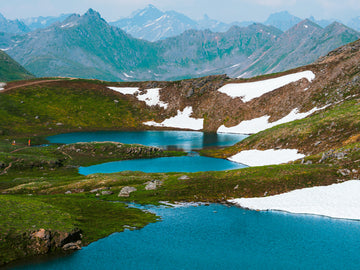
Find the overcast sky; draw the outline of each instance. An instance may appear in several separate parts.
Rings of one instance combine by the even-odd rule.
[[[212,18],[226,22],[239,21],[265,21],[268,16],[272,13],[286,10],[295,15],[301,18],[307,18],[312,15],[319,19],[327,19],[334,18],[346,22],[351,18],[360,16],[360,0],[154,0],[150,1],[142,0],[0,0],[0,11],[6,18],[10,19],[43,16],[54,16],[63,13],[76,13],[83,14],[88,8],[92,8],[100,12],[103,18],[109,21],[113,21],[123,17],[127,17],[135,10],[145,8],[148,4],[152,4],[161,10],[174,10],[183,13],[193,19],[200,19],[205,13]]]

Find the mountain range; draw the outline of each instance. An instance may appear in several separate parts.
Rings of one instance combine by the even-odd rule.
[[[252,24],[246,27],[232,26],[228,31],[216,33],[209,30],[187,30],[180,35],[155,42],[151,42],[134,38],[121,29],[110,25],[95,11],[91,9],[82,16],[73,14],[64,21],[55,23],[44,29],[40,29],[21,35],[14,36],[6,40],[8,44],[7,53],[32,73],[37,76],[62,76],[92,78],[115,81],[124,80],[172,80],[216,74],[227,74],[232,77],[247,77],[281,71],[310,63],[335,48],[360,38],[360,33],[336,22],[323,28],[309,20],[305,20],[284,32],[274,27],[261,24]]]

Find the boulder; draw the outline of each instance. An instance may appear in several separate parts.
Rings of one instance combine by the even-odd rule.
[[[187,175],[183,175],[179,177],[178,180],[186,180],[190,179]]]
[[[127,187],[123,187],[120,192],[118,196],[119,197],[129,197],[131,192],[134,192],[138,190],[134,187],[126,186]]]
[[[62,247],[63,249],[63,250],[67,251],[74,250],[80,250],[81,248],[81,244],[82,244],[81,240],[76,241],[78,242],[71,242],[66,244]]]
[[[144,183],[146,184],[145,189],[146,190],[155,190],[160,186],[161,186],[163,182],[159,180],[155,180],[150,182]]]

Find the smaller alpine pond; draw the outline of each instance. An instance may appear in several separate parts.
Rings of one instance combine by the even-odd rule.
[[[118,269],[128,270],[153,269],[162,270],[175,269],[201,270],[224,269],[332,269],[359,269],[360,263],[360,237],[359,222],[348,220],[340,220],[317,216],[301,215],[295,215],[279,212],[258,212],[215,204],[208,206],[166,208],[164,207],[151,208],[149,209],[162,217],[162,221],[148,225],[142,229],[117,233],[93,243],[79,251],[70,255],[41,263],[23,266],[19,269]]]
[[[228,160],[197,156],[185,156],[181,157],[168,157],[149,159],[128,160],[111,162],[85,167],[79,167],[79,174],[87,175],[97,173],[113,173],[123,171],[140,171],[148,173],[184,172],[214,171],[230,170],[243,168],[248,166],[238,163],[232,162]]]
[[[100,141],[111,141],[131,144],[136,143],[149,146],[156,146],[165,149],[178,149],[188,151],[202,149],[207,147],[226,146],[234,145],[248,136],[239,134],[208,133],[189,131],[101,131],[99,132],[83,132],[62,134],[53,136],[46,138],[52,143],[70,143]],[[151,173],[182,172],[215,171],[239,169],[247,166],[227,160],[199,156],[190,152],[188,156],[178,157],[169,157],[149,159],[128,160],[111,162],[85,167],[79,167],[79,173],[86,175],[96,173],[111,173],[123,171],[139,171]]]

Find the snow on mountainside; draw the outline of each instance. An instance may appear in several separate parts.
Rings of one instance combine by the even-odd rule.
[[[42,16],[38,17],[34,17],[22,19],[21,20],[24,24],[32,30],[47,28],[48,27],[54,23],[59,22],[61,22],[68,18],[72,14],[62,14],[58,16],[48,16],[44,17]]]
[[[137,38],[154,41],[177,35],[185,31],[185,30],[192,29],[197,27],[197,23],[184,15],[173,11],[162,12],[153,5],[149,5],[144,9],[136,12],[127,18],[123,19],[110,23],[111,25],[116,26],[122,29],[133,36]]]
[[[231,26],[231,24],[227,24],[210,18],[204,14],[204,18],[198,21],[193,20],[185,15],[174,11],[166,11],[164,12],[149,4],[146,8],[135,12],[127,18],[121,19],[110,23],[111,25],[116,26],[122,29],[133,36],[142,39],[150,41],[155,41],[179,35],[185,31],[192,29],[203,30],[208,29],[214,32],[226,32]]]

